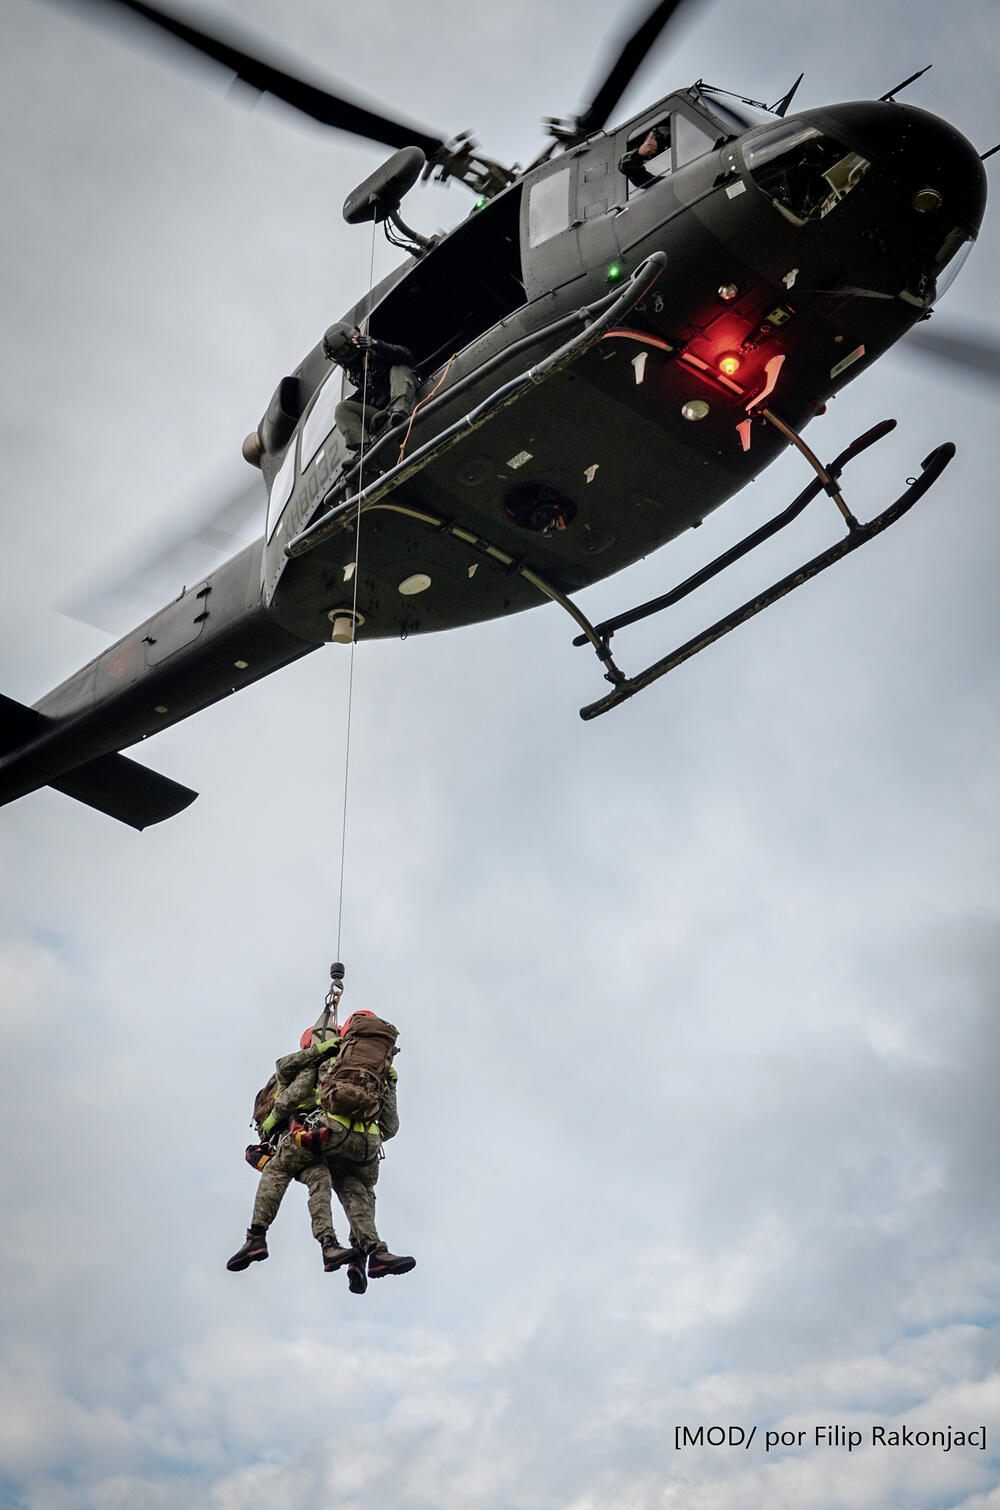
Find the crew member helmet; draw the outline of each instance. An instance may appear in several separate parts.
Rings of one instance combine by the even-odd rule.
[[[350,1024],[354,1018],[367,1017],[375,1017],[376,1015],[373,1011],[366,1009],[358,1009],[351,1013],[341,1026],[340,1031],[342,1036],[346,1033]]]
[[[323,340],[324,353],[328,359],[335,359],[344,353],[350,347],[357,332],[355,327],[345,322],[339,322],[330,326],[325,333]]]

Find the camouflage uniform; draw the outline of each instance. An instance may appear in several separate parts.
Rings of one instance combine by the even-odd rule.
[[[319,1058],[315,1047],[309,1047],[285,1056],[276,1062],[276,1072],[278,1080],[272,1113],[278,1123],[286,1120],[299,1108],[309,1108],[314,1104]]]
[[[351,1226],[351,1245],[369,1253],[380,1241],[374,1220],[375,1194],[382,1142],[396,1135],[399,1127],[395,1071],[391,1069],[376,1124],[355,1123],[349,1127],[344,1119],[325,1115],[320,1119],[330,1130],[331,1140],[324,1158],[298,1146],[287,1132],[279,1141],[277,1153],[269,1160],[261,1174],[253,1210],[252,1225],[266,1230],[273,1222],[292,1178],[306,1185],[312,1234],[320,1242],[333,1234],[332,1193],[334,1189]],[[298,1110],[309,1113],[316,1105],[317,1073],[322,1063],[315,1049],[311,1048],[283,1057],[276,1065],[280,1085],[273,1108],[283,1118]]]
[[[362,1130],[364,1124],[356,1123],[349,1130],[344,1119],[323,1117],[332,1134],[326,1157],[333,1188],[350,1224],[350,1244],[368,1254],[381,1242],[375,1223],[375,1187],[378,1177],[382,1143],[397,1134],[399,1126],[395,1071],[391,1069],[379,1111],[378,1131]]]
[[[253,1208],[252,1225],[267,1229],[274,1220],[292,1177],[307,1185],[308,1205],[313,1236],[321,1242],[333,1233],[332,1208],[332,1185],[330,1172],[323,1160],[318,1160],[312,1152],[299,1148],[287,1133],[280,1140],[277,1154],[269,1160],[261,1174]]]
[[[267,1229],[274,1220],[290,1181],[294,1178],[306,1186],[313,1235],[321,1242],[333,1233],[331,1179],[325,1164],[309,1151],[300,1149],[287,1133],[279,1140],[277,1153],[269,1160],[262,1172],[254,1204],[252,1224]],[[283,1057],[276,1062],[278,1084],[272,1113],[279,1122],[287,1120],[298,1110],[306,1111],[314,1108],[319,1056],[315,1047],[309,1047]]]

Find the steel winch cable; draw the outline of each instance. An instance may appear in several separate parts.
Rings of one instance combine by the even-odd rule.
[[[358,586],[360,571],[360,545],[361,505],[367,437],[366,433],[369,355],[366,349],[363,358],[363,379],[361,399],[361,445],[359,454],[358,503],[355,519],[355,532],[354,569],[352,575],[351,631],[345,728],[344,775],[343,783],[338,893],[336,954],[338,961],[343,957],[341,949],[345,880],[347,829],[355,655],[357,620]],[[376,222],[373,220],[368,287],[374,289],[374,271]],[[367,335],[370,320],[370,310],[365,313],[360,329]]]

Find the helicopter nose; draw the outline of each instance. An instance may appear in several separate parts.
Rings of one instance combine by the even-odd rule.
[[[986,173],[975,147],[949,123],[923,109],[890,101],[848,103],[815,113],[816,123],[859,152],[898,187],[903,200],[918,214],[940,214],[975,237],[981,224],[986,204]]]
[[[803,113],[751,138],[744,147],[745,164],[754,181],[786,219],[798,227],[829,218],[824,242],[832,261],[827,276],[834,276],[833,262],[853,275],[844,281],[862,285],[878,297],[897,298],[926,310],[955,275],[981,224],[986,202],[986,173],[974,146],[948,123],[919,108],[879,101],[850,103]]]

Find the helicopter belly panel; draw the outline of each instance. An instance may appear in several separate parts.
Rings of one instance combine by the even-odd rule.
[[[563,594],[576,592],[642,557],[701,520],[740,488],[784,447],[766,434],[750,456],[743,451],[736,427],[744,408],[731,394],[713,390],[705,419],[694,425],[681,412],[692,396],[706,392],[698,376],[686,371],[659,345],[642,346],[631,332],[611,334],[541,384],[527,384],[517,396],[430,454],[423,465],[399,466],[371,490],[363,506],[359,559],[355,564],[355,514],[345,507],[338,527],[328,530],[323,541],[288,561],[269,609],[287,629],[314,640],[330,638],[330,615],[357,605],[359,638],[426,632],[485,620],[534,606],[546,598],[520,571],[524,567]]]

